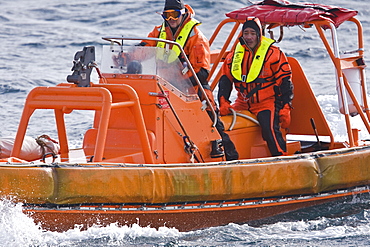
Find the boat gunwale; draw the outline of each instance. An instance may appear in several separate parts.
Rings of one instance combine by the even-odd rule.
[[[345,154],[365,151],[370,148],[367,144],[363,146],[351,147],[347,147],[331,150],[326,150],[318,151],[307,153],[296,154],[288,156],[269,157],[249,159],[243,159],[235,161],[210,162],[200,163],[182,163],[160,164],[149,164],[119,163],[106,163],[102,162],[86,163],[81,162],[81,163],[56,162],[50,163],[33,163],[35,162],[20,163],[0,162],[0,167],[18,168],[23,167],[57,168],[105,168],[146,168],[151,167],[158,168],[181,167],[196,167],[219,166],[244,165],[253,164],[269,164],[275,162],[284,162],[284,161],[304,159],[304,160],[311,159],[317,159],[322,157],[326,157]]]

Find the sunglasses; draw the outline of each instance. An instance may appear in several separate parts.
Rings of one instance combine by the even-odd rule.
[[[167,10],[162,13],[162,17],[166,20],[167,20],[167,21],[171,19],[176,20],[178,20],[181,15],[185,13],[185,9],[181,9],[183,10]]]

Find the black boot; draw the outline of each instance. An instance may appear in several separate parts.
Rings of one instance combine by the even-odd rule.
[[[229,135],[224,132],[224,127],[223,123],[217,115],[216,128],[220,135],[222,139],[222,145],[224,150],[225,156],[227,161],[236,160],[240,159],[239,158],[239,155],[236,149],[234,144],[230,138]],[[207,112],[212,120],[213,119],[213,115],[211,112],[207,111]]]
[[[215,141],[211,141],[212,146],[212,150],[210,155],[212,159],[213,158],[216,158],[223,157],[225,154],[221,147],[222,145],[222,141],[220,140],[213,140]]]
[[[231,140],[229,136],[224,132],[220,133],[221,137],[222,135],[222,141],[223,147],[225,151],[225,156],[227,161],[236,160],[240,159],[239,158],[239,155],[236,149],[234,144]]]

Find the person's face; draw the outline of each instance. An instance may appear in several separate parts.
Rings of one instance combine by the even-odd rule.
[[[257,46],[258,42],[258,36],[256,31],[252,28],[246,27],[248,28],[244,29],[242,35],[245,41],[250,48],[253,49]]]
[[[183,16],[184,10],[167,10],[163,12],[162,17],[167,21],[171,28],[177,28],[181,23]]]
[[[168,20],[167,21],[171,27],[172,28],[177,28],[180,24],[182,20],[183,16],[181,15],[180,15],[177,20],[171,18]]]

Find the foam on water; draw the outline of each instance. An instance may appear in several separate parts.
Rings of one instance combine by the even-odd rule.
[[[0,242],[2,246],[26,246],[33,243],[38,241],[37,239],[42,232],[39,227],[35,224],[31,218],[22,213],[22,206],[20,203],[16,204],[13,203],[9,200],[0,200]]]
[[[103,243],[107,243],[112,246],[116,244],[120,245],[124,243],[131,244],[138,240],[146,242],[146,239],[178,238],[182,234],[177,230],[172,228],[162,227],[158,229],[147,227],[141,227],[135,223],[132,227],[124,226],[119,228],[115,223],[105,227],[93,226],[85,231],[81,231],[78,225],[73,229],[61,233],[42,230],[39,225],[35,224],[32,218],[22,213],[22,203],[15,204],[9,200],[0,200],[0,246],[69,246],[84,243],[80,246],[86,246],[87,241],[96,246]]]

